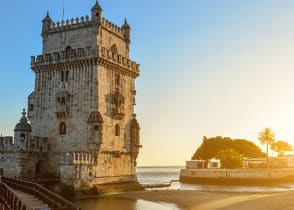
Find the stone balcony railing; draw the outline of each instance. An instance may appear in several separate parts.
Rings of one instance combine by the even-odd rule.
[[[90,47],[74,49],[71,49],[67,51],[55,52],[47,54],[35,56],[31,56],[31,67],[33,68],[45,65],[56,64],[65,62],[76,61],[85,59],[98,58],[107,60],[129,70],[139,73],[139,64],[123,56],[113,52],[103,47],[98,46],[98,48],[99,49]]]
[[[68,152],[63,156],[62,163],[65,165],[92,165],[96,164],[96,161],[95,156],[92,155],[92,154],[85,152],[80,151],[76,152]]]

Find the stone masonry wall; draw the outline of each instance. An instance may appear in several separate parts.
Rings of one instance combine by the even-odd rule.
[[[32,58],[32,68],[36,75],[35,89],[29,97],[29,118],[33,129],[32,136],[47,137],[50,148],[47,167],[52,174],[59,175],[63,183],[80,187],[85,184],[99,184],[107,182],[134,181],[136,172],[135,168],[136,160],[131,154],[130,123],[134,116],[135,94],[135,87],[134,80],[139,74],[138,65],[129,60],[129,42],[124,38],[123,29],[102,18],[99,22],[94,22],[87,17],[83,19],[66,21],[60,24],[54,23],[47,14],[43,22],[47,28],[43,29],[42,35],[43,39],[43,54]],[[63,162],[64,155],[74,152],[89,154],[97,159],[92,163]],[[90,114],[98,112],[102,118],[102,122],[88,122]],[[66,132],[62,133],[62,124],[66,125]]]

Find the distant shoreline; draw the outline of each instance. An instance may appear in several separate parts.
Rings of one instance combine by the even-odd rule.
[[[277,184],[282,183],[294,183],[294,169],[289,169],[182,169],[180,173],[180,182],[186,183],[199,184],[229,185],[241,185],[260,186],[265,185],[263,186],[268,186]]]

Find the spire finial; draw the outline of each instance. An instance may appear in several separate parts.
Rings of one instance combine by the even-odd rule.
[[[22,114],[24,118],[26,116],[26,112],[24,107],[23,109],[23,110]]]
[[[125,18],[124,23],[122,26],[123,29],[130,29],[130,27],[127,21],[127,18]]]
[[[46,15],[43,20],[43,22],[46,21],[51,21],[50,14],[49,15],[49,10],[47,10]]]
[[[92,8],[91,10],[102,10],[102,9],[98,1],[99,0],[96,0],[95,4]]]

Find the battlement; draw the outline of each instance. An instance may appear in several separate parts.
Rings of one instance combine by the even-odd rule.
[[[64,155],[62,159],[62,163],[65,165],[95,165],[96,163],[96,157],[93,155],[87,152],[79,151],[75,151],[77,152],[68,152]]]
[[[0,136],[0,145],[13,145],[13,137],[11,136],[3,136],[5,137]]]
[[[3,136],[5,137],[0,136],[0,151],[3,152],[13,151],[14,147],[13,137],[11,136]]]
[[[46,31],[46,33],[55,33],[63,31],[69,30],[86,27],[90,27],[96,25],[96,22],[95,22],[89,18],[88,14],[87,16],[84,16],[68,19],[65,20],[54,22],[52,20],[49,26]],[[100,23],[102,24],[100,25],[106,29],[106,30],[110,31],[123,39],[124,37],[123,29],[121,27],[114,24],[110,21],[106,19],[103,17]]]
[[[48,33],[60,32],[61,31],[73,29],[90,26],[92,26],[92,22],[89,17],[88,15],[86,16],[78,17],[70,19],[60,21],[56,22],[51,22],[50,26],[47,30]]]
[[[122,37],[120,38],[124,38],[123,29],[120,27],[116,25],[104,18],[102,18],[102,20],[101,25],[108,30],[120,36]]]
[[[55,52],[48,54],[35,56],[31,56],[31,66],[33,70],[35,66],[36,67],[52,64],[56,64],[71,61],[76,61],[85,59],[96,58],[100,58],[111,62],[135,72],[135,73],[139,73],[139,64],[127,58],[109,50],[108,48],[98,46],[98,48],[99,49],[90,47],[74,49],[67,49],[63,51],[59,52]]]

